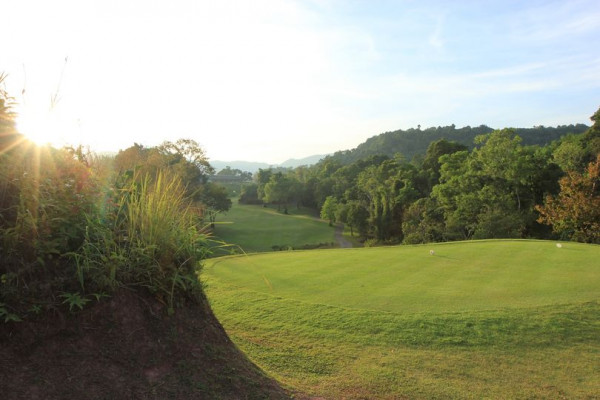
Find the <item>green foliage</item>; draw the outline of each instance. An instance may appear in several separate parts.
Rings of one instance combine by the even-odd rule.
[[[350,164],[373,155],[384,155],[391,157],[398,153],[402,154],[409,160],[415,156],[425,154],[431,143],[444,139],[448,141],[457,142],[470,148],[474,148],[474,139],[478,136],[492,133],[494,129],[484,125],[477,127],[468,126],[459,128],[453,125],[442,127],[433,127],[425,129],[412,129],[387,132],[372,137],[352,150],[340,151],[331,156],[325,158],[324,161],[333,160],[344,165]],[[515,130],[516,134],[523,138],[523,145],[545,145],[570,133],[580,134],[586,131],[588,127],[582,124],[551,127],[537,126],[533,128],[519,128]]]
[[[581,141],[581,136],[569,135],[561,139],[560,145],[556,148],[552,154],[554,162],[560,166],[563,171],[575,171],[583,168],[587,153]]]
[[[434,242],[441,242],[446,240],[444,217],[443,210],[434,199],[427,197],[418,200],[411,204],[406,212],[402,227],[405,235],[403,242],[406,244],[414,244]]]
[[[199,200],[202,206],[202,212],[205,217],[208,216],[208,220],[213,228],[217,214],[226,212],[232,207],[232,202],[228,195],[226,188],[224,186],[210,182],[207,182],[199,188],[195,198]]]
[[[586,150],[588,154],[587,162],[593,162],[599,153],[600,155],[600,108],[589,118],[594,122],[592,126],[585,133],[582,138],[582,144]]]
[[[112,290],[120,286],[137,286],[147,288],[172,309],[178,303],[197,296],[199,291],[195,278],[200,262],[207,254],[207,237],[198,226],[200,219],[186,194],[185,188],[178,178],[174,178],[160,171],[155,178],[146,177],[128,180],[117,191],[111,205],[110,218],[103,220],[89,216],[85,240],[80,252],[72,255],[77,263],[77,273],[81,287],[90,290]]]
[[[338,205],[336,198],[332,196],[328,196],[325,200],[321,209],[320,215],[322,219],[329,221],[329,226],[332,226],[336,220],[336,216]]]
[[[277,204],[279,210],[282,205],[284,208],[284,213],[288,212],[287,205],[295,199],[299,197],[299,186],[297,180],[290,174],[285,174],[281,172],[278,172],[270,174],[269,181],[264,185],[263,192],[264,190],[263,200],[269,203]]]
[[[346,206],[347,210],[345,217],[346,218],[341,221],[348,224],[351,230],[351,235],[353,235],[353,230],[356,228],[360,236],[364,238],[367,236],[368,230],[368,222],[369,214],[367,209],[361,205],[361,203],[357,201],[348,201],[345,206]]]
[[[262,201],[265,197],[265,192],[264,190],[267,183],[269,183],[272,174],[272,170],[270,169],[264,169],[260,168],[256,174],[257,190],[258,198]]]
[[[450,142],[445,139],[441,139],[431,143],[428,147],[423,161],[422,168],[427,174],[430,188],[439,183],[441,165],[439,160],[441,156],[458,152],[468,150],[466,145],[455,142]]]
[[[531,214],[534,206],[537,176],[544,170],[544,160],[536,160],[533,150],[521,146],[519,137],[511,130],[502,130],[477,138],[479,147],[470,152],[462,151],[440,157],[441,168],[440,183],[433,188],[432,197],[443,210],[446,228],[445,237],[449,240],[479,238],[517,238],[523,236],[526,228],[527,216]]]
[[[20,322],[22,321],[20,317],[16,314],[9,312],[4,303],[0,303],[0,319],[4,319],[5,324],[6,323],[11,322]]]
[[[79,292],[73,293],[63,293],[58,296],[64,299],[62,303],[69,305],[69,311],[73,311],[74,307],[76,307],[80,310],[84,309],[83,308],[90,300],[81,296]]]
[[[248,182],[252,180],[252,173],[238,169],[233,169],[229,166],[227,166],[215,175],[222,178],[224,177],[229,178],[233,178],[237,181],[244,182]]]
[[[369,213],[369,222],[373,230],[374,237],[379,241],[387,241],[397,238],[402,239],[401,230],[404,210],[418,197],[418,193],[414,186],[415,169],[411,165],[398,160],[387,160],[378,165],[372,165],[363,170],[358,177],[358,185],[360,194]]]
[[[259,199],[258,190],[258,185],[253,183],[242,187],[239,199],[238,198],[239,203],[244,204],[262,204],[263,201]]]
[[[182,138],[174,142],[166,141],[157,148],[160,153],[167,156],[169,165],[175,165],[189,172],[178,174],[189,183],[196,179],[186,179],[185,175],[191,172],[198,179],[205,183],[208,176],[215,171],[209,163],[204,150],[195,140]],[[186,162],[181,162],[182,159]]]
[[[161,172],[177,178],[184,182],[186,195],[197,203],[208,223],[214,224],[217,214],[225,212],[232,206],[226,187],[214,182],[208,182],[208,177],[215,171],[210,165],[204,151],[196,141],[189,139],[180,139],[175,142],[166,141],[158,147],[148,148],[138,144],[120,152],[115,158],[116,170],[137,180],[143,177],[155,177]]]

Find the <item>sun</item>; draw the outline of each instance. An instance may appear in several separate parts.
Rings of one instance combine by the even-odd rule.
[[[77,145],[79,141],[79,136],[77,121],[66,117],[58,111],[46,110],[22,109],[19,113],[17,119],[17,125],[18,131],[24,135],[31,141],[39,145],[50,145],[54,147],[61,147],[71,145]]]

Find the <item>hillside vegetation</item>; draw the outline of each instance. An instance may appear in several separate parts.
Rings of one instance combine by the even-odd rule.
[[[476,137],[480,135],[490,134],[495,130],[485,125],[477,127],[468,126],[459,128],[453,125],[442,127],[432,127],[421,130],[420,128],[387,132],[371,137],[352,150],[338,151],[327,158],[345,165],[376,155],[385,155],[391,158],[399,153],[409,161],[416,156],[424,156],[430,143],[443,139],[456,142],[472,148]],[[523,144],[544,146],[569,134],[580,134],[585,132],[589,127],[583,124],[567,125],[555,127],[538,126],[533,128],[518,128],[514,130],[517,135],[523,139]]]
[[[258,365],[280,381],[302,391],[327,398],[370,399],[420,398],[591,398],[599,391],[597,358],[600,351],[600,273],[594,260],[600,256],[600,247],[565,242],[560,249],[554,242],[532,241],[477,241],[423,246],[408,246],[368,249],[326,250],[230,257],[211,261],[203,273],[203,280],[213,309],[234,342]]]

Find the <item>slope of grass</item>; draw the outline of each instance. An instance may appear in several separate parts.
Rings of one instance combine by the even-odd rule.
[[[600,247],[569,243],[558,249],[553,243],[534,241],[490,241],[387,248],[335,250],[270,254],[213,260],[203,275],[213,309],[233,340],[253,361],[282,382],[302,391],[331,398],[591,398],[600,391],[600,269],[597,263]]]
[[[272,251],[274,246],[281,248],[291,247],[296,248],[301,248],[306,245],[313,247],[320,244],[331,246],[334,241],[334,228],[328,226],[327,222],[323,221],[312,215],[308,209],[298,209],[289,206],[289,214],[284,214],[272,206],[266,207],[255,205],[244,205],[235,202],[228,213],[220,217],[220,223],[216,225],[215,236],[228,243],[237,245],[246,252],[261,252]]]

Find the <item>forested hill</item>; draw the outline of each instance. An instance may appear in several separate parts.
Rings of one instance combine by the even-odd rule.
[[[358,160],[366,158],[372,155],[386,155],[391,157],[398,153],[402,154],[407,160],[411,160],[415,155],[424,155],[430,143],[443,138],[450,141],[455,141],[472,148],[474,144],[474,138],[479,135],[491,133],[494,129],[484,125],[477,127],[469,127],[457,128],[453,125],[444,127],[433,127],[422,130],[418,129],[399,130],[391,132],[386,132],[368,139],[354,149],[350,150],[338,151],[328,158],[338,161],[342,164],[349,164]],[[589,127],[583,124],[571,125],[552,127],[539,126],[532,128],[515,128],[516,134],[521,137],[523,145],[545,145],[570,133],[579,134],[585,132]]]

